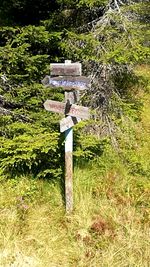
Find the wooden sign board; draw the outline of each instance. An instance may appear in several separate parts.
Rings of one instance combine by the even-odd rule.
[[[52,87],[63,87],[64,89],[69,91],[74,89],[75,90],[87,90],[90,86],[90,80],[89,78],[84,76],[74,77],[67,76],[65,77],[55,77],[51,78],[50,76],[46,76],[42,81],[42,84],[47,87],[49,86]]]
[[[63,132],[69,129],[82,120],[79,118],[68,116],[67,117],[62,119],[60,122],[60,132]]]
[[[50,71],[52,76],[81,76],[82,74],[82,68],[81,63],[54,63],[50,64]]]
[[[44,103],[44,107],[47,111],[51,111],[53,112],[65,114],[65,108],[66,104],[62,102],[50,100],[46,100]]]
[[[72,90],[74,91],[67,91],[69,92],[65,91],[65,100],[66,104],[68,102],[71,104],[77,103],[79,101],[80,97],[79,91],[78,91]]]
[[[73,104],[74,105],[67,105],[66,103],[55,101],[50,100],[46,100],[44,104],[45,109],[48,111],[56,112],[57,113],[61,113],[67,115],[73,116],[74,117],[78,117],[84,119],[88,119],[90,116],[88,107],[84,107]]]

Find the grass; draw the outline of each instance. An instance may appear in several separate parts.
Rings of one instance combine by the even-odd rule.
[[[134,155],[134,159],[129,158],[128,165],[117,157],[113,151],[108,151],[95,163],[91,163],[84,167],[76,166],[74,172],[74,210],[72,214],[65,215],[61,186],[59,181],[54,182],[32,179],[32,177],[24,177],[18,180],[9,180],[1,182],[0,193],[0,267],[107,267],[148,267],[150,262],[150,231],[149,224],[150,220],[149,211],[149,194],[150,184],[149,179],[150,175],[149,171],[150,161],[149,153],[150,143],[149,137],[150,129],[150,99],[148,93],[141,93],[144,103],[141,122],[137,122],[136,129],[134,151],[130,157]],[[143,75],[144,69],[140,66],[137,72]],[[107,167],[102,171],[103,165]]]
[[[12,181],[5,182],[0,189],[1,195],[0,204],[1,202],[0,247],[0,266],[5,267],[5,266],[24,267],[28,266],[51,267],[57,267],[61,266],[68,267],[81,267],[114,266],[121,267],[130,266],[149,267],[149,224],[147,179],[132,177],[127,174],[122,175],[122,170],[118,171],[108,171],[103,177],[99,172],[96,166],[90,166],[85,169],[75,168],[74,187],[74,194],[75,208],[72,215],[65,215],[61,192],[59,185],[50,183],[45,181],[34,181],[27,178],[23,178],[16,184]],[[21,190],[24,197],[23,203],[19,198]]]

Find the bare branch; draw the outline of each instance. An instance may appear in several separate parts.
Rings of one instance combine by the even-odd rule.
[[[3,115],[12,115],[12,112],[11,111],[6,109],[2,107],[0,107],[0,114]]]
[[[5,108],[1,107],[0,108],[0,115],[11,116],[18,121],[27,122],[32,122],[32,120],[31,119],[26,117],[26,116],[19,114],[15,114],[11,111]]]

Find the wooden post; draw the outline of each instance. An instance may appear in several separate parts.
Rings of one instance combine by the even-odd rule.
[[[71,128],[65,131],[65,190],[66,208],[66,213],[68,213],[72,212],[73,208],[73,155],[72,157],[73,149],[73,128]],[[65,60],[65,64],[71,64],[71,61],[67,60]],[[68,99],[68,95],[65,95],[65,101],[67,104]]]
[[[71,128],[65,131],[65,188],[66,206],[66,212],[68,213],[72,212],[73,208],[73,158],[72,154],[73,150],[73,128]]]
[[[71,213],[73,210],[73,128],[71,127],[65,131],[65,191],[66,209],[66,213]],[[65,93],[65,102],[69,104],[70,104],[74,103],[74,97],[70,103],[70,93]],[[65,61],[65,64],[70,63],[72,63],[69,61]]]

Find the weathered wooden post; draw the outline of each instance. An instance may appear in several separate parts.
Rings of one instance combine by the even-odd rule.
[[[73,208],[73,129],[71,126],[71,128],[65,131],[65,188],[66,206],[66,212],[72,212]]]
[[[66,209],[66,213],[68,213],[72,212],[73,208],[73,127],[69,128],[70,129],[65,130],[65,191]],[[65,92],[65,101],[69,107],[71,104],[75,104],[75,99],[71,92]],[[71,61],[67,61],[66,59],[65,64],[71,63]]]
[[[63,87],[65,91],[65,103],[60,102],[56,101],[48,100],[45,101],[44,106],[46,110],[54,112],[62,113],[67,116],[60,121],[60,132],[65,132],[65,186],[66,208],[66,212],[68,213],[72,212],[73,208],[73,126],[83,119],[89,119],[89,108],[80,106],[74,104],[79,100],[79,90],[86,90],[90,85],[90,79],[84,76],[81,76],[82,72],[81,65],[80,63],[73,63],[72,64],[70,60],[66,60],[65,63],[55,63],[51,64],[51,75],[56,77],[46,76],[42,81],[43,85],[53,87]]]

